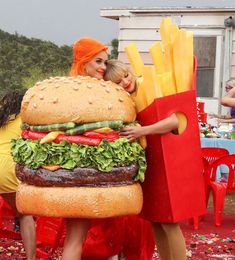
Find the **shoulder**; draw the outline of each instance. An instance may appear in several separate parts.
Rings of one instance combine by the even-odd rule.
[[[10,119],[10,120],[7,125],[7,130],[11,130],[13,132],[17,135],[20,136],[21,132],[21,122],[22,124],[21,118],[18,114],[16,117]]]

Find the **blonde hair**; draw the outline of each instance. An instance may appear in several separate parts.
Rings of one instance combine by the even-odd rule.
[[[123,78],[125,74],[130,73],[135,77],[135,76],[130,67],[123,62],[118,60],[110,59],[112,60],[108,60],[106,66],[106,72],[104,76],[104,80],[109,80],[116,83],[121,79]]]
[[[227,85],[231,87],[235,87],[235,79],[229,79],[231,80],[226,81],[226,85]]]

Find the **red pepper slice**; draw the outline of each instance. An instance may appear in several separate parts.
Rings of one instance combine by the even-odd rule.
[[[87,145],[91,145],[96,146],[100,144],[101,140],[101,139],[96,138],[92,138],[80,135],[66,135],[60,134],[62,135],[58,135],[54,142],[58,143],[62,141],[68,141],[70,143],[83,144]]]
[[[120,136],[118,132],[114,131],[110,132],[106,134],[108,136],[106,137],[114,138],[118,139]]]
[[[21,134],[21,136],[25,139],[38,140],[42,138],[48,134],[44,132],[35,132],[28,130],[23,130]]]
[[[114,141],[113,138],[109,137],[111,138],[105,137],[107,138],[97,138],[100,136],[96,136],[96,138],[89,136],[91,137],[80,135],[69,135],[69,136],[62,134],[61,134],[57,136],[57,138],[53,141],[56,143],[58,143],[65,140],[66,141],[67,141],[70,143],[82,144],[95,146],[99,145],[102,140],[102,139],[106,139],[109,141]],[[21,136],[25,139],[38,140],[42,138],[48,134],[49,133],[39,132],[35,132],[28,130],[23,130],[21,134]],[[98,134],[100,135],[99,132]]]
[[[83,136],[90,137],[91,138],[95,138],[102,139],[106,138],[106,134],[102,133],[100,133],[93,131],[88,131],[84,133],[83,132]]]
[[[83,136],[89,137],[92,138],[105,139],[111,142],[112,142],[119,138],[119,136],[118,132],[114,131],[107,133],[98,133],[94,131],[88,131],[84,133],[83,132]]]

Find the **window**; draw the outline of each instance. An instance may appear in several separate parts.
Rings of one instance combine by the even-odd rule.
[[[213,97],[214,89],[214,78],[216,59],[216,36],[206,37],[196,37],[198,36],[194,37],[194,52],[197,57],[198,62],[197,75],[197,96],[202,97]]]

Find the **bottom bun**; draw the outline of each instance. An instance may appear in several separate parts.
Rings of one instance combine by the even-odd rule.
[[[143,198],[142,190],[140,184],[136,183],[135,184],[115,187],[40,187],[24,184],[20,184],[17,192],[16,199],[17,208],[22,214],[26,214],[52,217],[75,218],[104,218],[116,216],[122,216],[126,215],[139,214],[142,208]]]

